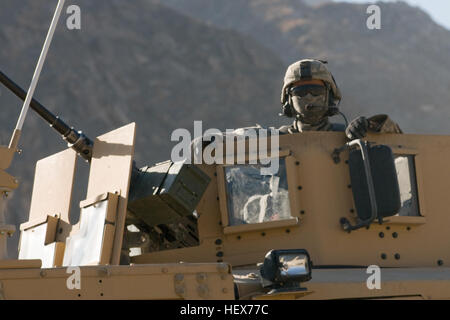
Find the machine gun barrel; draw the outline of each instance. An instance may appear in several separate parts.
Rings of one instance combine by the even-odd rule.
[[[93,142],[80,131],[76,131],[73,127],[69,127],[66,123],[46,109],[40,102],[33,98],[30,103],[30,107],[37,113],[53,128],[59,133],[60,133],[67,142],[69,147],[73,148],[78,154],[86,160],[90,161],[92,157],[92,150]],[[0,71],[0,82],[7,88],[23,101],[25,100],[27,93],[18,85],[8,77],[4,73]]]

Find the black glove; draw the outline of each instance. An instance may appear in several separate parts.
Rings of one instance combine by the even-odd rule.
[[[367,119],[365,117],[361,116],[352,121],[348,126],[345,131],[346,136],[351,140],[358,139],[360,139],[366,136],[368,129],[369,124]]]

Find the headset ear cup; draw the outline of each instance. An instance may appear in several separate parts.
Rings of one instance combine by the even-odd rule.
[[[339,112],[339,108],[336,106],[335,101],[335,97],[332,91],[330,89],[329,93],[329,97],[328,102],[329,108],[327,114],[328,117],[331,117],[338,114]]]
[[[292,107],[289,101],[287,101],[282,107],[282,113],[287,117],[291,118],[295,115],[293,113]]]
[[[336,105],[334,102],[335,98],[333,93],[332,90],[329,90],[328,99],[328,105],[331,107],[337,106]]]
[[[286,88],[285,94],[285,102],[286,103],[282,104],[282,115],[291,118],[295,116],[295,113],[291,103],[291,97],[289,93],[289,88]]]

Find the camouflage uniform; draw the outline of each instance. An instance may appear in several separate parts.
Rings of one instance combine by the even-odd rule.
[[[308,131],[335,131],[344,132],[346,128],[344,124],[336,123],[330,123],[327,117],[322,125],[318,126],[311,126],[306,124],[302,124],[299,120],[295,120],[292,125],[286,125],[279,128],[280,134],[292,133],[296,133]],[[368,131],[372,132],[383,133],[403,133],[398,124],[391,119],[385,114],[380,114],[371,117],[367,119],[369,123],[368,126]]]
[[[279,129],[280,134],[305,132],[306,131],[345,131],[345,125],[336,123],[330,123],[327,117],[324,122],[317,126],[313,126],[305,124],[303,124],[298,120],[296,120],[290,125],[281,126]]]
[[[388,115],[383,114],[379,114],[368,118],[369,124],[369,130],[370,130],[374,132],[385,133],[403,133],[398,124],[389,118]]]
[[[281,95],[281,101],[283,110],[283,114],[289,117],[295,117],[293,124],[289,126],[283,126],[279,128],[280,134],[291,133],[295,133],[307,131],[346,131],[347,136],[351,138],[348,132],[351,127],[356,125],[363,126],[361,129],[364,133],[368,131],[384,133],[403,133],[398,125],[387,116],[383,114],[377,115],[367,119],[360,117],[351,122],[347,130],[344,124],[332,123],[329,122],[329,117],[339,113],[338,106],[342,96],[334,78],[325,65],[325,62],[311,59],[305,59],[294,63],[287,68]],[[325,84],[328,94],[324,100],[329,103],[327,104],[328,111],[323,113],[323,115],[317,123],[308,123],[307,112],[304,114],[299,114],[298,109],[294,109],[289,91],[294,85],[302,80],[320,80]]]

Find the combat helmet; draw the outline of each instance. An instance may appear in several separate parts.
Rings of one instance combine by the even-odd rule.
[[[288,92],[292,84],[300,80],[322,80],[328,88],[328,95],[327,99],[329,107],[336,107],[342,98],[341,93],[333,76],[326,66],[327,61],[312,59],[303,59],[290,65],[287,70],[284,78],[284,82],[281,94],[281,102],[283,110],[283,114],[289,117],[293,116],[292,108],[290,108],[289,101],[289,94]],[[337,108],[333,108],[334,112],[328,116],[335,114],[338,110]]]

